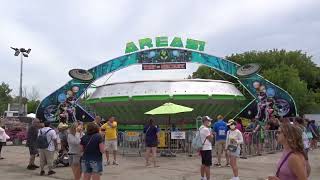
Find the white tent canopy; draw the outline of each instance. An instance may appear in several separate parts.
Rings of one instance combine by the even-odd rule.
[[[36,114],[32,113],[28,114],[27,113],[27,117],[32,118],[36,118]]]

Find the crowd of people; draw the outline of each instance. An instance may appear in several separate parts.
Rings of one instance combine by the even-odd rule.
[[[85,128],[82,122],[75,122],[71,124],[68,124],[62,119],[57,127],[57,133],[49,121],[42,122],[38,119],[34,119],[31,125],[28,129],[28,135],[26,145],[29,149],[30,157],[29,163],[26,169],[33,170],[40,168],[40,174],[41,176],[45,175],[45,166],[48,166],[48,170],[47,175],[51,175],[57,173],[53,170],[58,161],[54,160],[54,156],[57,151],[61,154],[67,154],[68,160],[68,164],[71,167],[75,180],[80,180],[82,176],[84,180],[95,179],[93,180],[98,180],[102,174],[103,168],[103,154],[106,153],[106,162],[104,166],[110,165],[109,156],[109,151],[113,152],[113,165],[119,165],[116,159],[117,149],[117,123],[114,117],[110,117],[107,122],[102,124],[101,117],[97,116],[93,122],[87,123]],[[35,165],[35,158],[39,155],[40,159],[40,166]],[[58,149],[58,139],[60,139],[60,149]]]
[[[274,137],[283,150],[281,158],[278,163],[277,167],[277,171],[274,176],[269,176],[267,180],[307,180],[311,172],[311,168],[308,159],[308,153],[311,148],[317,148],[317,145],[313,145],[313,141],[318,142],[319,133],[316,126],[311,125],[315,122],[298,117],[289,119],[285,118],[279,120],[275,118],[271,118],[266,122],[261,122],[256,119],[252,119],[251,123],[246,127],[242,124],[241,119],[225,121],[223,116],[219,115],[216,122],[212,126],[211,122],[214,120],[207,116],[202,117],[202,125],[199,129],[199,133],[202,141],[202,148],[200,151],[202,165],[201,165],[200,170],[201,180],[210,180],[210,166],[212,166],[212,143],[215,143],[215,149],[217,156],[217,161],[214,165],[218,167],[222,167],[221,159],[224,152],[225,152],[226,163],[225,166],[227,167],[231,166],[233,177],[231,180],[239,180],[239,169],[237,165],[237,160],[243,152],[244,142],[245,144],[246,134],[249,134],[251,139],[256,146],[257,154],[261,155],[263,145],[265,139],[264,135],[268,136],[269,131],[277,132]]]
[[[264,146],[269,145],[275,147],[282,147],[283,153],[277,167],[277,171],[274,176],[267,177],[270,180],[305,180],[310,174],[311,170],[308,158],[308,152],[312,149],[317,148],[317,142],[319,137],[319,133],[314,121],[310,121],[302,118],[282,118],[284,119],[270,118],[266,123],[253,118],[250,123],[245,126],[240,119],[226,121],[220,114],[214,124],[212,119],[208,116],[201,117],[202,125],[199,129],[199,135],[202,140],[202,144],[199,153],[201,160],[200,174],[202,180],[209,180],[212,175],[210,175],[210,166],[214,165],[218,167],[231,167],[233,176],[232,180],[240,180],[239,175],[241,171],[238,167],[237,162],[239,157],[245,157],[245,153],[248,145],[253,144],[257,155],[261,155]],[[40,168],[40,176],[46,175],[45,165],[48,169],[47,175],[51,175],[56,173],[54,170],[57,162],[54,158],[57,151],[68,156],[68,165],[70,165],[75,180],[83,179],[87,180],[91,179],[98,180],[102,174],[103,170],[103,166],[116,165],[120,165],[117,161],[118,139],[117,122],[115,117],[111,117],[104,123],[100,117],[96,116],[95,120],[85,125],[81,122],[77,121],[71,124],[67,124],[62,118],[56,129],[51,125],[49,121],[42,122],[38,119],[34,119],[28,129],[26,145],[29,149],[30,157],[27,169],[32,170]],[[146,149],[145,158],[147,166],[159,167],[156,157],[160,138],[159,136],[160,128],[156,125],[154,120],[151,118],[143,130]],[[2,145],[10,138],[6,133],[4,129],[0,127],[0,159],[4,159],[1,155]],[[213,146],[217,156],[215,164],[212,161]],[[40,156],[40,162],[39,166],[35,164],[35,157]],[[225,156],[225,164],[222,166],[222,157]],[[109,153],[112,153],[113,157],[112,161],[110,161]],[[103,154],[105,154],[105,162],[103,165]],[[60,149],[58,149],[58,140],[60,140]],[[276,141],[269,141],[276,138]]]

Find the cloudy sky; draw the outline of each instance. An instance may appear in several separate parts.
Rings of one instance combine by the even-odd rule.
[[[130,41],[137,42],[139,38],[162,36],[192,38],[206,41],[205,53],[223,57],[232,53],[240,53],[252,50],[263,50],[276,48],[280,49],[295,50],[299,49],[313,56],[314,62],[320,65],[320,0],[314,0],[237,0],[207,0],[197,1],[179,0],[171,1],[132,0],[128,1],[116,0],[59,0],[51,1],[35,0],[31,1],[11,0],[0,0],[0,80],[8,83],[14,90],[13,94],[18,94],[19,78],[19,58],[14,56],[10,46],[32,48],[30,57],[24,61],[24,84],[29,90],[33,86],[38,88],[42,98],[58,88],[69,80],[68,71],[73,68],[81,68],[88,69],[107,60],[123,55],[126,43]],[[154,71],[142,72],[140,66],[133,66],[114,73],[107,82],[122,81],[142,79],[173,78],[183,78],[197,69],[195,65],[188,65],[188,70],[168,71]],[[107,80],[103,79],[98,84]]]

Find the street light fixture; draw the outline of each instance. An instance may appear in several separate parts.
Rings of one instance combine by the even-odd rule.
[[[19,56],[20,52],[21,54],[21,58],[20,75],[20,79],[19,96],[19,117],[22,113],[21,111],[22,109],[22,79],[23,63],[23,57],[28,57],[30,52],[31,52],[31,51],[30,47],[27,51],[25,48],[19,48],[21,49],[17,48],[11,47],[15,52],[14,54],[15,56]]]

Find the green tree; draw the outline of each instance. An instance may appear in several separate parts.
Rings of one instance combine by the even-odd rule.
[[[228,76],[223,73],[219,72],[216,70],[212,68],[202,65],[196,70],[198,71],[193,72],[192,77],[192,79],[196,79],[197,78],[202,79],[206,79],[223,80],[228,80],[232,81],[232,78]]]
[[[280,64],[278,67],[267,70],[264,71],[263,76],[267,79],[284,89],[293,97],[296,103],[296,105],[299,111],[298,113],[301,114],[310,113],[312,107],[316,105],[315,99],[314,95],[312,91],[308,90],[306,82],[300,79],[298,70],[292,66],[289,66],[284,64]]]
[[[27,104],[28,109],[28,113],[36,113],[37,107],[39,106],[40,102],[39,100],[30,100],[32,101],[28,101]]]
[[[231,56],[227,56],[226,58],[241,65],[252,63],[257,63],[261,65],[262,69],[261,68],[262,73],[267,70],[278,67],[281,64],[285,64],[293,68],[297,69],[300,79],[306,82],[308,89],[315,90],[320,87],[320,67],[317,67],[315,63],[312,60],[312,56],[309,56],[305,53],[299,50],[295,51],[291,51],[272,49],[274,50],[262,51],[252,51],[239,54],[232,54]]]
[[[10,94],[12,91],[13,90],[9,88],[9,85],[3,82],[2,82],[0,86],[0,115],[3,115],[5,110],[7,109],[7,104],[11,102],[12,98]]]

